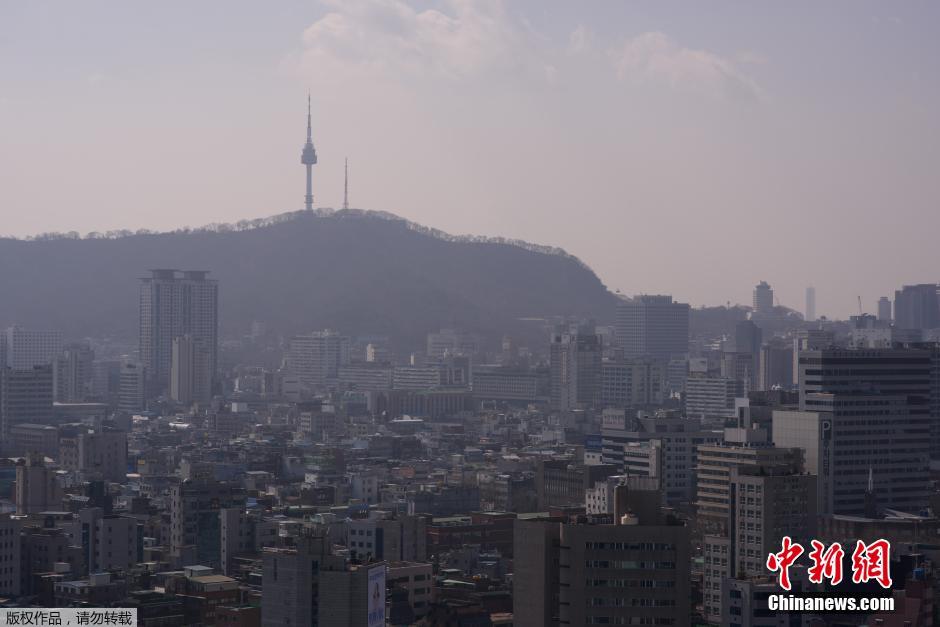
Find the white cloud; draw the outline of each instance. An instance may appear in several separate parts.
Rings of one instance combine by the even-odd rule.
[[[712,52],[682,47],[662,32],[646,32],[623,42],[608,52],[620,79],[643,83],[651,82],[664,84],[676,90],[705,91],[719,96],[759,98],[762,92],[755,82],[747,76],[730,60]]]
[[[549,78],[554,71],[536,51],[539,43],[538,37],[526,26],[507,12],[502,0],[446,0],[446,11],[433,9],[418,11],[402,0],[326,0],[331,11],[306,29],[303,36],[305,65],[312,67],[335,64],[378,73],[392,72],[398,77],[464,78],[484,73],[516,73],[520,70]]]

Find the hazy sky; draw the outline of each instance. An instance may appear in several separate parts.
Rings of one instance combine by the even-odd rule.
[[[612,290],[670,293],[695,305],[750,301],[750,290],[761,278],[773,284],[782,303],[802,310],[805,285],[816,285],[818,313],[846,316],[857,311],[857,294],[871,312],[876,298],[905,283],[939,280],[940,188],[940,4],[928,2],[683,3],[639,2],[330,0],[323,2],[36,2],[0,3],[0,233],[18,235],[54,230],[165,229],[264,216],[302,208],[304,175],[299,159],[305,131],[306,91],[311,89],[319,164],[313,172],[316,206],[341,206],[343,157],[349,156],[351,206],[387,211],[448,232],[507,236],[565,248],[592,266]]]

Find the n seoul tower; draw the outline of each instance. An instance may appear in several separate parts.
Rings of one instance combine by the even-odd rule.
[[[306,142],[302,151],[301,163],[306,166],[306,183],[305,208],[310,211],[313,207],[312,180],[312,166],[317,163],[317,155],[312,140],[311,117],[311,105],[310,96],[308,92],[308,104],[307,133]]]

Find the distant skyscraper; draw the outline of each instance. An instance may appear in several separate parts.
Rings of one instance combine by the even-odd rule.
[[[674,302],[670,295],[639,295],[631,299],[626,299],[618,303],[616,317],[616,338],[626,357],[652,356],[667,359],[674,355],[687,354],[689,349],[689,315],[690,309],[688,304]]]
[[[809,322],[816,320],[816,293],[814,287],[811,286],[806,288],[805,301],[805,320]]]
[[[48,424],[52,421],[53,399],[53,373],[51,364],[22,369],[0,368],[0,447],[10,442],[10,429],[13,425],[26,423],[37,424]]]
[[[798,447],[806,450],[806,471],[818,478],[819,514],[868,516],[867,485],[872,481],[879,511],[887,508],[910,512],[919,512],[928,500],[930,488],[929,470],[931,441],[931,356],[928,351],[895,349],[863,350],[826,349],[804,351],[799,356],[800,411],[773,411],[773,443],[782,447]]]
[[[890,299],[883,295],[878,302],[878,321],[891,322],[892,318],[892,305]]]
[[[68,345],[55,359],[53,372],[55,395],[55,402],[71,403],[84,402],[92,395],[94,350],[87,344],[76,343]]]
[[[5,330],[0,338],[0,355],[6,356],[0,366],[4,365],[16,369],[26,369],[34,366],[51,364],[62,349],[63,339],[61,331],[24,329],[18,326],[12,326]]]
[[[118,388],[118,411],[131,414],[143,411],[146,407],[146,382],[147,378],[146,369],[143,365],[130,363],[121,364],[119,375]]]
[[[194,403],[206,405],[210,402],[212,394],[211,385],[212,375],[209,362],[209,354],[202,344],[194,339],[191,335],[174,338],[172,348],[172,357],[170,383],[170,396],[174,401],[187,405]]]
[[[154,269],[151,276],[140,279],[139,340],[140,359],[154,385],[150,391],[157,394],[167,391],[171,372],[173,339],[188,334],[208,352],[210,372],[214,381],[217,370],[218,340],[218,281],[206,278],[207,271],[188,270],[179,275],[177,270],[167,269]]]
[[[753,309],[756,314],[772,314],[774,306],[774,294],[770,285],[766,281],[762,281],[754,288],[753,295]]]
[[[735,328],[735,351],[739,353],[747,353],[752,355],[752,360],[755,365],[759,363],[759,357],[762,344],[762,329],[752,321],[748,320],[737,321]]]
[[[312,140],[311,110],[310,97],[308,93],[308,106],[307,135],[306,142],[303,148],[301,162],[306,167],[306,183],[305,208],[310,211],[313,207],[312,178],[312,166],[317,163],[317,155]]]
[[[592,405],[600,402],[601,384],[602,343],[599,336],[595,334],[594,324],[585,324],[552,335],[550,349],[551,391],[551,408],[563,411]]]
[[[904,285],[901,290],[895,291],[894,312],[895,325],[901,329],[931,329],[940,327],[940,304],[938,300],[936,284]]]

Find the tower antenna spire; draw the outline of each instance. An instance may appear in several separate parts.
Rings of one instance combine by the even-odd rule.
[[[348,202],[348,158],[346,158],[344,168],[344,194],[343,209],[347,211],[349,207]]]
[[[302,152],[301,163],[305,166],[306,172],[306,183],[305,206],[306,210],[312,210],[313,206],[312,181],[312,166],[317,163],[317,155],[312,140],[312,128],[311,97],[309,91],[308,93],[307,137]]]

